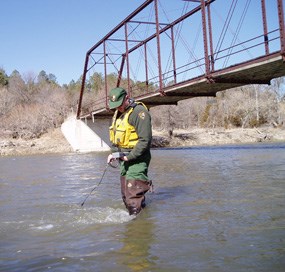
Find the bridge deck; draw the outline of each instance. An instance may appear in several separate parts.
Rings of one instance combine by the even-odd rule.
[[[270,84],[271,80],[285,75],[285,64],[282,57],[279,52],[265,57],[259,58],[233,66],[229,67],[226,69],[212,73],[208,79],[203,76],[186,81],[175,85],[175,87],[164,88],[165,96],[163,96],[158,92],[147,94],[137,100],[141,101],[149,107],[160,105],[176,105],[180,100],[204,96],[216,96],[217,92],[222,91],[236,87],[251,84]],[[104,116],[112,115],[113,112],[104,108],[93,111],[92,115],[97,118]]]

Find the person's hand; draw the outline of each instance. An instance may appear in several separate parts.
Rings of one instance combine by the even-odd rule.
[[[109,154],[107,159],[107,163],[110,164],[116,160],[128,161],[128,160],[127,156],[123,156],[118,158],[119,157],[114,157],[114,156],[113,154]]]
[[[124,161],[128,161],[128,160],[127,156],[124,156],[119,158]]]
[[[115,160],[116,160],[111,153],[110,155],[109,153],[107,160],[107,164],[109,164]]]

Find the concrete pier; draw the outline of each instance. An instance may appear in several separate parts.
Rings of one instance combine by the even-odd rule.
[[[106,119],[102,119],[88,120],[84,121],[76,119],[76,116],[71,116],[62,124],[61,129],[62,133],[70,144],[74,151],[79,152],[107,151],[111,150],[108,144],[109,142],[108,129],[110,121]]]

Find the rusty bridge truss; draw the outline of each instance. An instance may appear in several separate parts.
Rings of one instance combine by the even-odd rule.
[[[284,17],[283,0],[171,0],[171,5],[168,1],[156,0],[146,1],[90,49],[86,54],[80,95],[77,112],[77,118],[84,118],[97,115],[109,115],[108,102],[108,94],[111,88],[121,86],[127,89],[130,96],[142,101],[149,106],[168,104],[175,104],[180,100],[198,96],[215,96],[218,91],[247,84],[270,84],[271,79],[285,75],[284,61],[285,51]],[[101,79],[100,88],[93,87],[96,77]],[[87,101],[84,96],[90,97]]]

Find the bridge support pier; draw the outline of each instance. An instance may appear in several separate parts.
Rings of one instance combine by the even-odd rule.
[[[108,128],[110,123],[109,119],[95,119],[94,123],[89,119],[85,122],[76,118],[76,116],[71,116],[61,125],[61,130],[63,134],[75,152],[81,152],[105,151],[109,151],[111,149],[107,143],[109,143]]]

